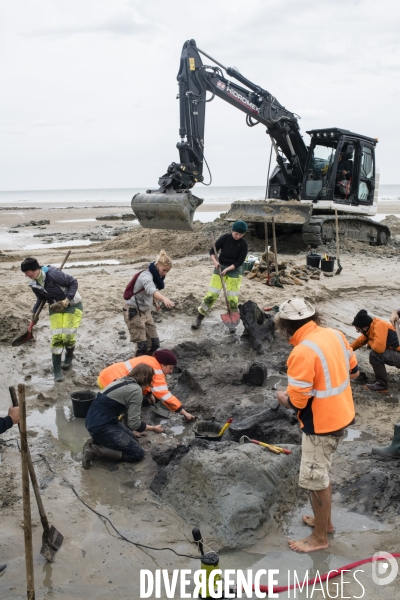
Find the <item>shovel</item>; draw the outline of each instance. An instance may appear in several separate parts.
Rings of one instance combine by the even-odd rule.
[[[275,217],[272,217],[272,224],[273,242],[275,258],[275,280],[274,285],[277,287],[283,288],[283,286],[280,282],[279,277],[278,262],[277,247],[276,238],[275,221]]]
[[[336,271],[335,275],[339,275],[341,273],[342,269],[339,256],[339,229],[338,216],[337,209],[335,209],[335,216],[336,236],[336,251],[338,268]]]
[[[222,314],[221,318],[224,324],[228,326],[228,328],[236,328],[239,323],[240,319],[240,312],[232,312],[229,304],[228,299],[225,283],[222,274],[221,269],[219,264],[218,266],[218,270],[220,277],[225,299],[226,304],[228,313],[226,314]],[[217,259],[218,255],[216,249],[213,233],[211,233],[211,238],[215,256]]]
[[[32,331],[36,321],[46,302],[44,298],[40,304],[35,314],[31,323],[30,323],[26,332],[13,340],[11,345],[14,347],[22,345],[33,339],[33,335]],[[69,250],[66,255],[59,269],[62,270],[68,258],[71,253],[71,250]]]
[[[52,524],[50,527],[47,517],[41,497],[37,480],[28,445],[26,445],[27,447],[26,455],[29,473],[37,504],[43,529],[42,540],[42,546],[40,552],[48,562],[54,562],[55,558],[55,552],[59,550],[63,542],[64,537]],[[14,388],[12,385],[9,390],[13,406],[18,408],[19,404],[18,399]],[[21,385],[17,388],[21,398],[25,399],[25,386]]]

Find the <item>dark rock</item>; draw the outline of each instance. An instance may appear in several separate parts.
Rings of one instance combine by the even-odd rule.
[[[243,382],[249,385],[256,386],[262,386],[266,379],[268,374],[267,371],[267,367],[264,363],[260,362],[254,362],[249,365],[249,369],[243,376]]]

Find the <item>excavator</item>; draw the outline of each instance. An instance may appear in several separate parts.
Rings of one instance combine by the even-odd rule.
[[[264,237],[265,222],[271,222],[273,216],[278,229],[284,232],[302,230],[303,241],[314,248],[335,238],[335,208],[339,215],[339,235],[379,246],[386,244],[390,235],[389,228],[369,218],[377,213],[379,173],[375,164],[375,149],[378,139],[335,127],[307,131],[311,142],[306,145],[300,132],[299,116],[288,110],[268,91],[243,76],[236,68],[226,67],[199,48],[194,40],[187,40],[183,46],[178,74],[180,123],[179,132],[180,140],[177,144],[180,162],[172,162],[158,181],[159,188],[134,195],[131,204],[134,213],[143,227],[150,228],[180,230],[193,230],[193,218],[195,211],[203,200],[190,192],[195,185],[204,183],[204,165],[208,167],[204,152],[205,109],[207,103],[218,97],[245,113],[248,127],[264,124],[276,157],[276,166],[269,175],[265,200],[235,201],[224,218],[228,221],[245,220],[259,237]],[[212,65],[204,64],[201,55],[211,61]]]

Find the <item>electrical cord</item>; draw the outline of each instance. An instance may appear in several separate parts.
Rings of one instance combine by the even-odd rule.
[[[62,479],[66,485],[68,485],[75,495],[80,501],[83,505],[100,518],[104,522],[108,522],[115,532],[118,534],[119,538],[125,541],[130,544],[134,545],[138,547],[156,551],[165,551],[167,550],[173,552],[176,556],[192,559],[201,559],[201,556],[195,556],[191,555],[181,554],[177,552],[173,549],[168,547],[161,548],[157,548],[146,545],[136,542],[130,540],[120,533],[109,518],[102,514],[98,512],[89,505],[80,497],[75,488],[63,475],[55,471],[51,466],[46,457],[40,454],[41,458],[46,464],[49,470],[56,475]]]

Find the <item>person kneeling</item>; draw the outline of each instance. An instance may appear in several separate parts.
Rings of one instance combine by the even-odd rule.
[[[83,448],[82,467],[88,470],[94,458],[104,458],[115,461],[138,462],[144,458],[144,451],[137,442],[135,436],[145,431],[163,432],[162,426],[149,426],[140,419],[143,392],[151,383],[154,373],[153,369],[145,364],[139,364],[124,377],[114,381],[98,393],[89,410],[86,418],[85,425],[90,434],[92,439],[87,442]],[[127,427],[119,420],[120,414],[127,414]]]

